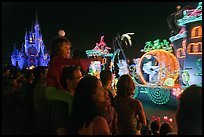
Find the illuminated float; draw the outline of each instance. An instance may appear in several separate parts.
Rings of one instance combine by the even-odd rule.
[[[176,33],[168,39],[171,41],[173,49],[181,67],[180,75],[180,83],[184,89],[190,85],[195,84],[202,86],[202,2],[199,2],[197,7],[194,9],[182,9],[174,14],[181,16],[182,14],[182,18],[175,20],[177,28],[181,29],[180,30],[177,34],[174,28],[171,30]],[[169,25],[171,29],[172,24],[169,24]]]
[[[174,51],[167,40],[160,41],[158,38],[157,40],[153,41],[154,42],[149,41],[145,43],[144,49],[140,51],[145,53],[141,58],[135,59],[134,60],[135,66],[130,66],[131,73],[136,85],[136,88],[134,97],[137,97],[139,92],[147,94],[150,100],[157,104],[164,104],[168,102],[170,98],[172,90],[173,91],[174,87],[180,91],[180,87],[178,82],[177,81],[177,80],[179,76],[180,66],[179,68],[179,63],[176,57],[172,52]]]
[[[179,97],[183,90],[190,85],[195,84],[202,87],[202,2],[199,3],[196,9],[187,9],[176,12],[175,15],[179,15],[181,18],[181,12],[183,16],[181,19],[176,20],[178,26],[181,30],[176,35],[169,38],[171,45],[165,40],[162,42],[156,39],[153,43],[150,41],[146,42],[145,48],[140,51],[145,52],[145,53],[142,57],[134,60],[135,64],[134,66],[130,66],[130,70],[134,72],[131,73],[135,81],[136,85],[136,91],[135,96],[136,98],[139,92],[147,94],[151,101],[157,104],[164,104],[168,102],[171,95]],[[173,18],[176,19],[176,17]]]
[[[119,75],[117,76],[115,77],[119,77],[125,74],[129,74],[129,68],[126,56],[123,50],[123,45],[127,46],[131,46],[132,44],[130,35],[132,35],[135,33],[126,33],[124,34],[116,34],[118,35],[114,38],[113,43],[114,51],[113,56],[111,60],[111,69],[113,73],[118,73],[115,75]]]
[[[195,84],[202,86],[202,2],[199,2],[198,7],[195,9],[179,11],[170,15],[179,15],[179,17],[183,16],[184,17],[172,22],[177,22],[176,26],[179,26],[180,30],[177,35],[169,37],[170,43],[166,40],[161,41],[158,39],[153,41],[149,41],[145,43],[144,49],[140,51],[145,53],[141,57],[133,60],[134,64],[129,65],[123,50],[125,44],[127,47],[132,45],[130,34],[131,35],[135,34],[133,33],[118,34],[113,41],[113,54],[108,52],[104,52],[106,44],[103,40],[104,37],[102,35],[100,43],[96,43],[96,47],[92,50],[87,50],[86,52],[89,57],[93,61],[90,67],[90,73],[99,76],[101,69],[106,62],[106,57],[110,57],[111,59],[109,66],[110,69],[115,76],[115,86],[117,83],[117,78],[124,74],[130,74],[136,85],[135,93],[133,97],[136,98],[139,93],[145,93],[151,101],[157,104],[166,104],[169,100],[172,95],[178,98],[184,89],[190,85]],[[170,29],[172,29],[171,25],[169,23]],[[98,70],[94,66],[98,66]],[[175,16],[173,19],[177,19]],[[111,48],[106,48],[107,50]]]
[[[179,72],[178,72],[180,68],[179,67],[179,63],[176,57],[170,52],[174,51],[171,49],[173,48],[169,46],[167,41],[166,40],[162,40],[165,42],[160,42],[159,40],[155,40],[153,45],[151,42],[146,42],[146,44],[143,50],[140,50],[146,52],[141,58],[139,62],[139,66],[140,66],[138,69],[140,78],[143,84],[151,84],[164,85],[168,86],[170,85],[168,84],[173,85],[175,84],[171,83],[165,81],[170,81],[170,79],[172,79],[171,81],[173,82],[178,78]],[[149,76],[148,80],[144,78],[144,73],[148,74]]]
[[[105,66],[108,61],[107,62],[108,58],[110,61],[110,59],[113,55],[114,54],[110,53],[111,48],[107,46],[105,42],[104,41],[104,36],[101,36],[100,42],[95,44],[97,45],[91,50],[86,50],[87,57],[91,59],[91,63],[89,67],[89,74],[93,75],[99,78],[100,76],[101,69],[102,70],[106,68],[106,66]]]

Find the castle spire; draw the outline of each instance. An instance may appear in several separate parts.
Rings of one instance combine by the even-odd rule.
[[[26,28],[25,35],[25,40],[28,40],[28,37],[27,30]]]
[[[12,55],[13,56],[14,56],[18,55],[18,51],[16,47],[16,44],[14,44],[14,49]]]

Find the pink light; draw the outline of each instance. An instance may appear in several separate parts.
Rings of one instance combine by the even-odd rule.
[[[152,120],[156,119],[155,118],[155,116],[152,116]]]
[[[164,120],[167,120],[169,118],[166,116],[164,116]]]
[[[172,118],[169,118],[169,121],[172,122]]]
[[[160,117],[157,117],[157,121],[160,121]]]

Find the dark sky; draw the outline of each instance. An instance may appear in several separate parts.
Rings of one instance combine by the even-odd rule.
[[[7,63],[10,61],[10,57],[15,43],[19,49],[24,41],[25,31],[30,30],[32,24],[35,20],[36,10],[45,46],[48,48],[52,38],[57,35],[60,29],[64,29],[66,33],[66,37],[72,42],[72,49],[90,49],[94,48],[96,42],[99,42],[101,36],[104,35],[104,39],[107,45],[111,47],[113,38],[119,33],[133,32],[135,33],[132,37],[132,41],[133,45],[130,47],[125,49],[126,56],[131,59],[141,57],[142,53],[140,51],[144,46],[146,41],[153,41],[157,39],[169,39],[170,36],[169,29],[167,22],[167,17],[172,13],[176,12],[176,6],[180,5],[181,7],[188,6],[197,7],[198,2],[122,2],[71,2],[41,2],[35,3],[27,2],[2,2],[2,55],[3,63]]]

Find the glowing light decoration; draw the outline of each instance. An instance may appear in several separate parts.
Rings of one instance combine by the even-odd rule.
[[[181,76],[183,84],[185,84],[185,86],[189,86],[190,74],[189,75],[188,70],[183,70]]]
[[[89,67],[89,74],[96,76],[98,78],[100,78],[101,66],[101,62],[99,61],[91,61],[91,63]]]
[[[178,20],[177,19],[177,24],[180,26],[185,26],[185,24],[193,22],[200,21],[202,20],[202,2],[199,2],[199,3],[196,9],[190,10],[184,10],[183,12],[183,16],[184,14],[183,18],[182,18]]]
[[[202,42],[198,42],[196,43],[189,43],[187,47],[187,53],[190,54],[202,54]]]
[[[121,76],[125,74],[129,74],[128,66],[126,61],[124,60],[119,60],[117,64],[119,68],[119,74],[118,72],[119,76]]]
[[[134,35],[134,33],[125,33],[127,34],[123,34],[121,37],[121,40],[124,40],[124,38],[127,38],[128,41],[130,46],[132,45],[131,39],[130,35]],[[128,45],[128,44],[125,40],[125,44]]]
[[[176,50],[176,54],[177,58],[185,58],[186,56],[186,40],[185,38],[182,42],[182,48],[179,48]]]
[[[180,34],[180,33],[176,35],[169,38],[170,42],[172,42],[182,38],[185,38],[187,35],[187,31],[184,31],[184,32]]]
[[[95,44],[97,45],[91,50],[86,50],[86,53],[88,57],[98,56],[107,57],[111,57],[114,55],[111,53],[109,53],[109,51],[111,48],[105,45],[107,44],[104,42],[104,36],[101,36],[100,42]]]
[[[142,56],[139,62],[139,66],[140,66],[138,70],[139,72],[140,80],[141,80],[143,84],[149,84],[145,78],[143,74],[143,73],[142,69],[143,65],[142,63],[144,58],[148,55],[150,55],[156,58],[159,67],[157,83],[159,85],[163,85],[164,81],[168,78],[172,78],[174,82],[178,77],[180,68],[179,65],[179,63],[176,57],[171,53],[167,51],[163,50],[159,49],[161,50],[153,50],[146,53]]]
[[[160,117],[157,117],[153,116],[151,117],[153,121],[156,120],[160,122]]]
[[[172,118],[168,118],[167,116],[164,116],[163,119],[165,121],[168,123],[170,123],[174,120]]]
[[[202,62],[202,6],[202,2],[199,2],[197,7],[195,8],[197,9],[187,9],[183,11],[183,16],[181,19],[177,20],[177,25],[181,27],[181,31],[177,35],[170,38],[169,40],[174,43],[175,54],[179,61],[180,65],[182,68],[182,70],[180,70],[180,76],[181,74],[180,80],[179,80],[182,87],[185,88],[193,84],[202,85],[202,74],[201,76],[202,70],[197,67],[196,60],[201,60],[200,62]],[[183,35],[184,33],[185,31],[187,36]],[[178,37],[182,35],[184,37]],[[201,67],[203,63],[200,63]],[[182,43],[182,48],[181,46]]]
[[[173,78],[167,78],[164,82],[164,84],[162,85],[167,86],[174,86],[175,82],[174,82]]]
[[[33,65],[28,68],[30,69],[34,69],[36,67]]]
[[[191,38],[201,38],[202,36],[202,27],[201,26],[198,26],[194,27],[191,31]]]
[[[163,119],[166,120],[169,118],[166,116],[165,115]]]
[[[172,91],[172,95],[173,95],[177,98],[179,98],[183,91],[181,88],[173,88]]]
[[[171,119],[170,117],[168,121],[169,123],[173,121],[172,117]]]
[[[154,41],[153,40],[153,44],[151,41],[147,41],[145,44],[144,50],[143,48],[141,51],[141,52],[145,52],[146,53],[152,50],[159,49],[161,49],[171,52],[173,51],[171,46],[170,46],[168,41],[164,39],[163,42],[159,42],[161,41],[158,39]]]
[[[137,79],[139,79],[139,72],[138,67],[139,69],[139,62],[140,58],[135,59],[134,57],[133,62],[135,64],[133,64],[129,66],[129,70],[131,74],[131,76]],[[136,81],[135,80],[135,82],[136,82]]]
[[[149,88],[149,92],[147,94],[151,101],[155,103],[156,104],[166,104],[169,100],[171,94],[170,89],[160,88]]]
[[[197,59],[196,64],[197,69],[198,69],[197,73],[193,74],[196,76],[198,76],[202,77],[202,59]],[[197,86],[202,86],[202,81],[201,83]]]

